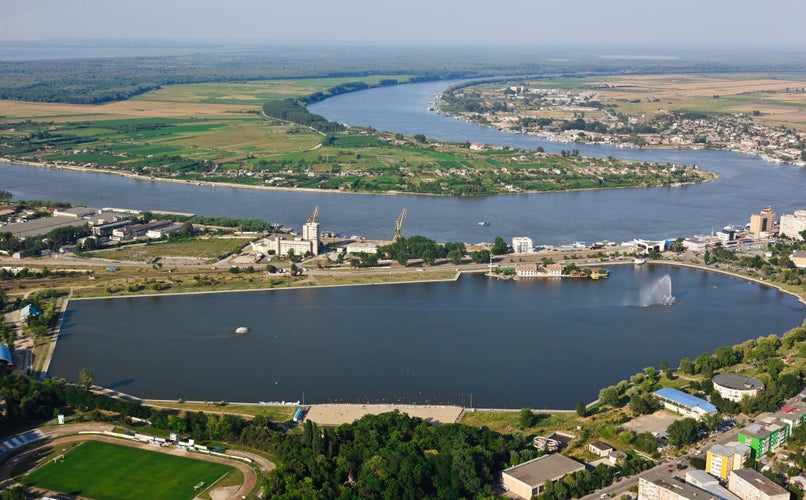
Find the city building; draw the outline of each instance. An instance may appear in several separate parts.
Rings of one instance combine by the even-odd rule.
[[[762,474],[752,469],[747,468],[731,471],[728,478],[728,489],[743,500],[790,500],[790,493],[785,489]]]
[[[538,275],[539,267],[537,264],[532,263],[530,264],[520,264],[516,265],[515,269],[517,277],[533,277]]]
[[[531,238],[527,237],[512,237],[512,249],[515,254],[532,253],[534,250],[533,242]]]
[[[551,276],[559,277],[563,275],[562,274],[563,268],[561,264],[549,264],[547,267],[547,271],[550,277]]]
[[[698,487],[675,478],[666,473],[660,472],[649,472],[639,477],[638,492],[638,496],[639,500],[717,500],[719,498]]]
[[[743,468],[746,460],[750,455],[751,451],[750,447],[743,443],[736,442],[725,445],[715,444],[707,451],[706,458],[706,466],[705,471],[714,476],[723,479],[727,479],[729,471]]]
[[[806,230],[806,209],[797,210],[792,214],[783,214],[780,219],[779,230],[779,234],[789,237],[795,240],[804,240],[800,233]]]
[[[796,267],[802,269],[806,268],[806,250],[796,250],[791,254],[790,259]]]
[[[663,388],[654,393],[655,397],[662,403],[665,408],[688,417],[699,419],[705,415],[717,413],[717,408],[709,402],[673,388]]]
[[[751,214],[749,230],[750,235],[756,238],[766,237],[774,232],[775,228],[775,213],[769,206],[762,209],[759,213]]]
[[[703,253],[705,250],[722,241],[719,237],[707,236],[692,236],[684,239],[683,246],[690,251],[694,252]]]
[[[589,451],[600,457],[609,457],[610,453],[615,449],[606,443],[599,441],[595,441],[590,443],[588,447]]]
[[[319,226],[320,226],[318,222],[308,222],[303,225],[302,230],[302,240],[313,242],[312,243],[310,252],[315,256],[319,254]]]
[[[737,438],[739,442],[748,445],[751,449],[751,458],[758,459],[768,452],[773,452],[780,448],[787,440],[789,433],[790,427],[784,424],[772,422],[765,425],[755,423],[746,427],[740,431]]]
[[[791,434],[792,430],[806,422],[806,404],[801,402],[796,402],[782,408],[772,416],[789,427],[789,434]]]
[[[376,254],[378,247],[376,244],[365,242],[352,242],[347,245],[345,251],[346,253],[351,254],[365,253],[368,254]]]
[[[718,479],[704,471],[695,469],[687,471],[685,478],[686,483],[688,483],[709,493],[720,500],[741,500],[740,498],[732,493],[726,488],[721,485]]]
[[[21,308],[19,314],[19,321],[23,324],[29,316],[36,317],[40,315],[43,312],[39,310],[34,306],[29,304]]]
[[[568,474],[585,470],[585,465],[560,454],[548,454],[507,469],[501,472],[501,483],[506,490],[519,498],[529,499],[540,494],[546,481],[556,481]]]
[[[285,239],[278,236],[271,236],[255,242],[250,243],[251,249],[256,255],[265,256],[275,255],[280,256],[288,255],[289,251],[293,249],[293,254],[297,256],[302,257],[309,253],[313,254],[314,241],[304,240],[300,238],[290,239]]]
[[[731,373],[722,373],[714,375],[712,379],[713,386],[723,399],[739,402],[745,397],[756,397],[764,388],[764,384],[759,380],[748,376]]]
[[[730,227],[725,227],[720,231],[716,233],[717,238],[723,243],[727,243],[736,240],[736,230]]]

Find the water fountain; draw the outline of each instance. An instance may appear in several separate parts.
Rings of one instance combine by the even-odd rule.
[[[672,306],[675,302],[675,298],[672,294],[672,286],[671,277],[667,274],[660,278],[655,282],[641,288],[639,300],[639,306],[646,307],[657,305]]]

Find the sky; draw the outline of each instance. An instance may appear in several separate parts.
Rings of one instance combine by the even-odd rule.
[[[459,0],[129,0],[3,0],[0,18],[0,40],[112,39],[181,40],[204,40],[213,42],[328,43],[491,45],[621,45],[719,47],[729,46],[806,48],[806,32],[802,29],[806,15],[806,0],[796,0]]]

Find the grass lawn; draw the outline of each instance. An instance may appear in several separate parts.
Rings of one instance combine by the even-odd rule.
[[[161,242],[156,242],[148,244],[129,245],[117,249],[96,251],[92,253],[93,257],[122,261],[149,262],[154,258],[163,257],[193,257],[207,261],[216,261],[223,255],[238,251],[249,242],[249,238],[197,238],[188,240]]]
[[[225,475],[235,470],[229,466],[95,441],[86,441],[65,454],[64,459],[56,462],[50,461],[24,478],[22,482],[28,485],[97,499],[138,499],[142,498],[181,499],[192,499],[200,492],[193,487],[203,481],[205,489]]]

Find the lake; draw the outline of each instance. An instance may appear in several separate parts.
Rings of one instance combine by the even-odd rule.
[[[594,400],[601,387],[615,383],[648,366],[658,367],[663,359],[675,367],[680,359],[770,333],[781,333],[803,322],[804,309],[792,296],[735,278],[686,267],[614,265],[608,280],[536,279],[501,281],[479,275],[465,275],[457,282],[424,283],[71,301],[48,374],[76,381],[80,368],[92,369],[97,384],[145,398],[249,402],[303,400],[307,403],[340,402],[389,402],[457,404],[480,407],[573,408],[576,402]],[[650,288],[668,273],[676,300],[674,306],[645,306]],[[246,336],[233,333],[239,325],[251,328]]]

